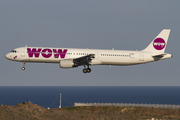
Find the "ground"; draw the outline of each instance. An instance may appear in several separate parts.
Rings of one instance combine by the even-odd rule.
[[[35,120],[33,119],[42,120],[158,120],[180,120],[180,110],[176,109],[170,109],[150,108],[129,107],[104,106],[96,106],[76,107],[57,108],[49,109],[41,107],[38,105],[31,102],[27,103],[23,102],[23,103],[18,104],[15,106],[3,105],[5,106],[0,106],[0,120]]]

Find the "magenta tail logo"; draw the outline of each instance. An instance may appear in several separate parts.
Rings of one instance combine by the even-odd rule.
[[[14,59],[18,57],[16,56],[15,56]]]
[[[164,49],[164,48],[166,45],[165,41],[163,40],[165,39],[160,38],[156,38],[153,43],[153,45],[156,50],[160,50]]]

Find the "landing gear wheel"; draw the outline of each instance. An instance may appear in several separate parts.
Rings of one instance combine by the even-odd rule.
[[[24,71],[25,69],[25,67],[20,68]]]
[[[24,71],[25,70],[25,66],[26,62],[23,62],[23,67],[21,69]]]
[[[91,71],[91,69],[89,68],[87,68],[87,72],[90,73]]]
[[[83,73],[87,73],[87,69],[84,68],[83,71]]]
[[[83,73],[90,73],[91,72],[91,68],[90,70],[89,66],[88,64],[86,69],[86,65],[84,65]]]

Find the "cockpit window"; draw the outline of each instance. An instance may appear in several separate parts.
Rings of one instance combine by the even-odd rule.
[[[11,50],[10,52],[16,53],[16,50]]]

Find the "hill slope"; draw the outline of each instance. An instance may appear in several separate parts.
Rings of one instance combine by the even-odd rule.
[[[0,120],[19,119],[26,120],[26,119],[30,120],[33,119],[52,120],[56,119],[61,120],[98,120],[136,120],[140,119],[141,120],[153,119],[174,120],[180,120],[180,110],[174,109],[168,109],[150,108],[146,108],[126,107],[106,106],[101,106],[95,107],[97,106],[77,107],[69,107],[58,109],[60,108],[47,109],[39,106],[39,105],[30,102],[28,103],[22,103],[18,104],[15,106],[3,105],[5,106],[0,106]]]

